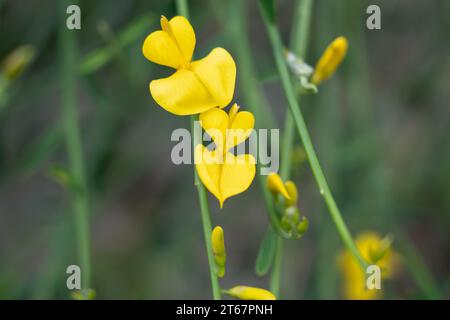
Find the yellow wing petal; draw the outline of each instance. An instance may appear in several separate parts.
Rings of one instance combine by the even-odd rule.
[[[221,109],[217,108],[212,109],[207,111],[200,114],[199,119],[201,123],[202,128],[211,136],[216,145],[216,149],[223,153],[223,148],[226,137],[226,133],[228,128],[229,118],[227,113]]]
[[[229,150],[235,146],[246,140],[250,135],[254,126],[255,119],[252,113],[247,111],[243,111],[235,114],[231,122],[229,130],[228,130],[226,146],[227,150]]]
[[[170,25],[179,47],[185,59],[189,62],[191,61],[195,46],[196,42],[196,38],[195,33],[192,26],[186,18],[182,16],[176,16],[170,20]]]
[[[149,60],[155,63],[162,65],[171,67],[177,69],[181,67],[184,63],[184,59],[181,55],[180,51],[177,46],[173,39],[166,32],[159,30],[161,31],[156,31],[150,34],[144,41],[142,49],[143,55]]]
[[[222,197],[221,208],[224,201],[228,198],[243,192],[249,188],[254,178],[256,170],[255,167],[255,160],[253,156],[248,154],[243,154],[236,156],[230,153],[227,153],[224,164],[223,163],[220,179],[220,190]]]
[[[177,69],[188,66],[190,61],[191,61],[196,42],[194,30],[190,24],[184,17],[178,16],[168,21],[166,17],[162,16],[161,19],[161,26],[163,30],[156,31],[150,34],[144,41],[142,49],[143,54],[146,58],[155,63],[171,67]]]
[[[215,100],[217,106],[224,107],[230,103],[233,97],[235,85],[236,73],[236,66],[234,61],[230,54],[224,48],[216,48],[211,51],[209,55],[202,59],[191,63],[190,69],[194,71]]]
[[[194,153],[195,161],[195,166],[199,177],[201,181],[208,190],[218,199],[220,203],[223,203],[222,196],[219,187],[219,183],[221,172],[221,164],[214,163],[215,157],[215,151],[209,152],[205,146],[200,144],[196,146]]]
[[[149,88],[153,99],[163,108],[169,112],[178,115],[189,115],[201,113],[214,107],[217,105],[215,101],[192,71],[185,69],[180,69],[169,77],[152,81]]]
[[[290,200],[291,198],[281,178],[278,174],[274,173],[270,173],[267,178],[267,184],[268,188],[272,193],[276,194],[281,193],[286,199]]]

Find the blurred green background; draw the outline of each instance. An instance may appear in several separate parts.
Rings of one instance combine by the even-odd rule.
[[[301,105],[321,162],[352,235],[367,230],[394,235],[394,248],[404,257],[400,274],[385,287],[385,298],[450,297],[450,107],[450,41],[450,0],[399,0],[395,1],[315,0],[307,59],[313,65],[330,41],[342,34],[349,39],[349,53],[343,65],[332,79],[320,87],[319,94],[302,99]],[[150,63],[141,54],[142,43],[147,34],[159,28],[159,15],[176,16],[175,2],[167,0],[91,1],[79,1],[82,14],[82,29],[76,32],[77,106],[79,113],[88,188],[92,243],[92,285],[99,298],[149,299],[210,298],[210,284],[197,197],[193,183],[193,167],[172,165],[170,135],[174,129],[189,126],[189,118],[170,115],[155,104],[148,91],[148,81],[169,75],[168,70]],[[70,192],[54,179],[55,172],[64,173],[67,161],[61,118],[61,92],[59,30],[65,26],[61,17],[66,15],[55,0],[0,0],[0,62],[19,46],[27,44],[35,48],[34,58],[26,70],[1,91],[0,108],[0,298],[69,298],[66,282],[66,266],[77,263],[73,213]],[[274,111],[274,128],[281,128],[287,106],[279,81],[266,33],[255,1],[191,0],[189,4],[192,24],[197,34],[196,56],[201,57],[218,45],[231,52],[238,66],[235,100],[245,109],[249,90]],[[302,239],[287,242],[283,260],[282,297],[290,299],[340,298],[342,280],[335,260],[343,246],[326,210],[304,157],[300,142],[296,140],[293,175],[300,189],[300,209],[310,220],[310,230]],[[240,284],[268,287],[268,278],[255,276],[254,265],[258,248],[269,222],[256,178],[249,191],[228,200],[221,211],[215,198],[209,197],[213,224],[224,227],[228,254],[227,273],[221,284],[225,288]],[[295,0],[278,0],[278,21],[284,40],[289,43]],[[379,4],[382,12],[382,30],[366,30],[366,9],[369,4]],[[258,80],[249,85],[248,78]]]

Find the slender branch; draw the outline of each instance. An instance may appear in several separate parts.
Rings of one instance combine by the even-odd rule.
[[[206,249],[210,274],[213,297],[216,301],[221,299],[221,291],[218,278],[215,272],[215,265],[211,242],[211,235],[212,229],[209,209],[206,191],[199,178],[194,166],[194,182],[197,190],[200,206],[201,216]],[[176,3],[178,13],[188,19],[189,19],[189,14],[187,0],[177,0]],[[196,120],[197,116],[190,116],[191,134],[194,134],[195,129],[194,124]],[[193,138],[193,150],[198,143],[200,143]]]
[[[290,112],[292,116],[299,136],[303,143],[307,156],[308,160],[320,192],[327,206],[331,217],[335,224],[341,238],[347,248],[357,260],[362,268],[366,267],[367,263],[360,254],[346,225],[333,197],[325,177],[321,168],[302,114],[299,107],[284,58],[283,53],[284,47],[278,30],[276,24],[271,22],[267,16],[260,2],[260,8],[272,47],[275,60],[285,94],[287,99]]]
[[[291,38],[291,50],[301,58],[305,58],[306,54],[309,35],[310,22],[313,0],[297,0],[294,15],[294,23]],[[285,119],[282,147],[280,174],[283,180],[289,179],[291,171],[292,159],[292,150],[294,141],[295,129],[293,118],[289,112],[287,112]],[[271,274],[271,290],[277,297],[280,294],[281,270],[282,259],[283,239],[278,238],[274,264]]]
[[[72,190],[72,195],[73,207],[75,215],[75,223],[77,243],[78,258],[82,272],[82,276],[81,280],[83,289],[89,289],[90,285],[91,270],[90,261],[90,242],[89,219],[88,198],[85,175],[85,172],[78,117],[76,97],[76,76],[77,78],[76,61],[76,30],[68,30],[66,27],[65,14],[67,6],[73,3],[73,1],[61,1],[61,22],[59,36],[60,66],[62,118],[69,164],[69,170],[74,183]]]

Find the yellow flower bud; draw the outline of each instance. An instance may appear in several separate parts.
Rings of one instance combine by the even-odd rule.
[[[11,52],[5,59],[2,65],[1,71],[6,79],[11,80],[15,79],[22,73],[33,58],[35,53],[35,48],[30,45],[24,45],[18,47]]]
[[[267,179],[267,183],[269,190],[274,194],[276,194],[280,193],[287,199],[291,199],[291,198],[281,178],[278,174],[274,173],[270,173],[272,174],[269,174]]]
[[[297,204],[298,198],[298,191],[295,183],[294,182],[289,180],[285,183],[285,187],[290,197],[286,201],[286,205],[288,206],[292,206]]]
[[[224,234],[223,230],[220,226],[216,226],[213,230],[211,236],[212,248],[214,256],[216,267],[216,273],[218,277],[223,277],[225,273],[226,255],[226,251],[224,241]]]
[[[347,52],[348,46],[348,42],[346,38],[341,36],[335,39],[325,50],[323,54],[319,60],[314,71],[311,82],[317,85],[330,78],[334,73],[345,57]]]
[[[271,292],[267,290],[259,288],[252,287],[246,286],[236,286],[226,291],[225,293],[233,297],[243,300],[276,300],[276,299],[275,295]]]

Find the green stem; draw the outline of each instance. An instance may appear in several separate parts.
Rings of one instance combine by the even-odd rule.
[[[225,26],[233,45],[237,57],[237,61],[240,77],[239,85],[242,91],[245,105],[254,115],[256,119],[255,128],[274,128],[276,124],[274,118],[273,113],[259,85],[255,70],[253,63],[253,58],[246,31],[247,28],[245,16],[246,8],[246,3],[240,0],[236,0],[225,2],[221,0],[212,1],[216,12],[220,15],[227,13],[226,18],[221,19]],[[267,187],[266,177],[260,174],[258,179],[270,222],[274,230],[280,237],[288,239],[290,238],[289,234],[284,231],[281,226],[278,214],[276,210],[272,195]],[[259,158],[257,164],[257,173],[261,169]],[[259,155],[266,153],[260,150]]]
[[[212,247],[211,240],[212,227],[206,191],[199,178],[194,166],[194,182],[197,190],[200,206],[201,216],[206,249],[210,274],[213,297],[216,301],[221,299],[221,290],[215,270],[215,264]],[[176,3],[178,13],[188,19],[189,19],[189,14],[187,2],[186,0],[177,0]],[[194,134],[195,130],[194,126],[197,116],[190,116],[191,134]],[[193,140],[193,150],[195,150],[195,146],[200,142],[195,140],[194,138],[199,138],[194,135]]]
[[[410,274],[424,294],[426,298],[431,300],[442,299],[442,295],[437,285],[433,276],[430,272],[423,258],[420,253],[411,241],[404,232],[399,229],[396,234],[399,240],[399,246],[401,250],[405,263],[404,264],[409,270]]]
[[[207,197],[206,191],[203,185],[199,180],[197,173],[194,168],[195,181],[195,185],[197,189],[200,205],[201,215],[206,248],[210,274],[213,297],[216,301],[221,299],[221,289],[219,283],[218,278],[215,271],[216,270],[211,241],[212,226],[211,223]]]
[[[294,25],[292,30],[291,43],[291,50],[301,58],[305,58],[306,54],[309,35],[310,22],[313,0],[297,0],[294,15]],[[292,150],[294,141],[295,129],[293,118],[288,111],[285,118],[284,131],[282,139],[281,161],[280,174],[284,181],[289,179],[291,170],[292,160]],[[271,274],[271,291],[278,297],[280,293],[281,272],[283,240],[284,239],[278,238],[278,241],[273,268]]]
[[[76,101],[76,81],[77,74],[76,65],[76,30],[69,30],[65,27],[66,23],[66,7],[74,2],[72,1],[61,1],[61,25],[59,35],[60,65],[62,117],[65,133],[65,138],[70,172],[74,182],[74,187],[72,191],[72,195],[73,207],[75,215],[75,223],[79,264],[82,271],[82,289],[90,289],[90,240],[89,221],[88,198],[82,149]]]
[[[284,243],[284,239],[282,237],[278,236],[276,240],[277,241],[275,255],[271,273],[270,280],[270,291],[279,299],[280,292],[281,274],[281,269]]]
[[[284,47],[278,30],[276,24],[271,22],[269,16],[268,18],[260,2],[260,8],[272,47],[275,60],[285,94],[288,101],[288,105],[296,127],[299,136],[302,141],[314,176],[319,188],[320,192],[327,206],[331,217],[335,224],[339,234],[346,247],[358,261],[361,267],[365,269],[367,263],[360,254],[346,225],[333,197],[325,177],[321,168],[298,103],[293,88],[283,54]]]

